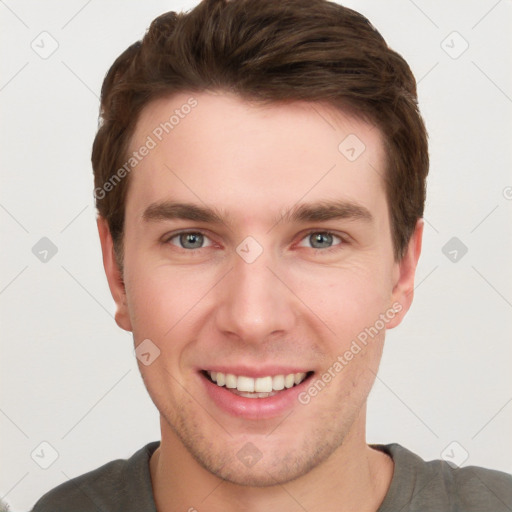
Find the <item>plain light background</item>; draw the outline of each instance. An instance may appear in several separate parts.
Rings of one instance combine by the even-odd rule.
[[[2,240],[0,286],[1,327],[0,400],[1,463],[0,468],[0,495],[14,511],[28,510],[43,493],[64,481],[117,458],[125,458],[150,441],[159,439],[158,414],[145,390],[135,362],[131,335],[118,328],[113,319],[114,306],[103,270],[95,220],[90,149],[97,125],[98,97],[103,77],[117,55],[135,40],[140,39],[154,17],[166,11],[192,8],[196,2],[150,0],[142,2],[100,0],[45,1],[1,0],[0,5],[0,42],[3,49],[0,67],[1,143],[0,223]],[[415,301],[402,326],[389,332],[380,372],[369,401],[368,441],[374,443],[398,442],[427,459],[440,458],[447,450],[465,465],[474,464],[512,472],[512,387],[511,382],[512,262],[512,154],[512,67],[510,63],[512,3],[506,0],[450,1],[374,0],[344,3],[367,15],[393,48],[406,57],[419,83],[419,102],[430,134],[431,161],[423,252],[418,270]],[[31,250],[43,236],[51,240],[58,252],[44,264]],[[442,249],[455,236],[456,262],[452,246]],[[47,470],[39,467],[55,459],[53,450],[59,455]]]

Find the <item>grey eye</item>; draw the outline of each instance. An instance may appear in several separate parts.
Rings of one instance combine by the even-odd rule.
[[[202,247],[204,240],[204,236],[199,233],[186,233],[180,235],[180,243],[183,248],[194,249]]]
[[[202,233],[196,232],[184,232],[174,236],[169,240],[172,244],[185,249],[197,249],[201,248],[205,246],[205,237]]]
[[[311,246],[316,249],[328,248],[332,246],[333,242],[333,235],[327,232],[317,232],[309,235],[309,242]]]

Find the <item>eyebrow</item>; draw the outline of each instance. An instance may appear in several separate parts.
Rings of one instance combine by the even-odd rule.
[[[187,203],[176,202],[169,200],[153,203],[144,210],[141,218],[145,221],[157,221],[179,219],[195,221],[216,224],[222,224],[225,222],[222,217],[222,214],[213,208]]]
[[[322,201],[297,205],[285,211],[275,219],[275,223],[288,222],[302,223],[313,222],[322,222],[337,219],[360,220],[367,222],[373,222],[373,217],[370,211],[364,206],[354,202],[338,200],[334,201]],[[179,219],[215,224],[226,224],[229,218],[220,211],[211,207],[188,203],[175,202],[170,200],[152,203],[143,211],[142,218],[145,222]]]
[[[319,222],[339,219],[358,220],[362,220],[369,223],[373,221],[373,217],[370,211],[363,205],[350,201],[339,200],[329,201],[328,200],[312,203],[304,203],[293,207],[287,211],[279,218],[279,222]]]

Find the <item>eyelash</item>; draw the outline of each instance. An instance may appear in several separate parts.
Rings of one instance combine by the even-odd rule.
[[[323,248],[305,247],[307,248],[325,253],[329,253],[334,251],[341,250],[343,246],[349,244],[347,237],[328,230],[324,230],[312,229],[307,232],[300,238],[299,243],[311,235],[316,233],[327,234],[339,239],[341,241],[332,247]],[[194,230],[192,231],[183,231],[169,235],[162,240],[162,245],[168,245],[172,239],[187,234],[200,234],[209,239],[210,237],[204,232],[200,230]],[[177,250],[183,251],[189,254],[196,253],[201,249],[205,249],[209,247],[201,247],[197,249],[187,249],[171,243]],[[213,246],[214,242],[210,240]]]

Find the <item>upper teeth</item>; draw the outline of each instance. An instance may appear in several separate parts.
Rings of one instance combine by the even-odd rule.
[[[233,374],[226,374],[219,372],[208,371],[207,373],[218,386],[223,386],[243,392],[266,392],[279,391],[285,388],[290,388],[302,382],[306,378],[306,373],[293,373],[286,375],[264,376],[266,377],[253,378],[245,376],[237,376]]]

